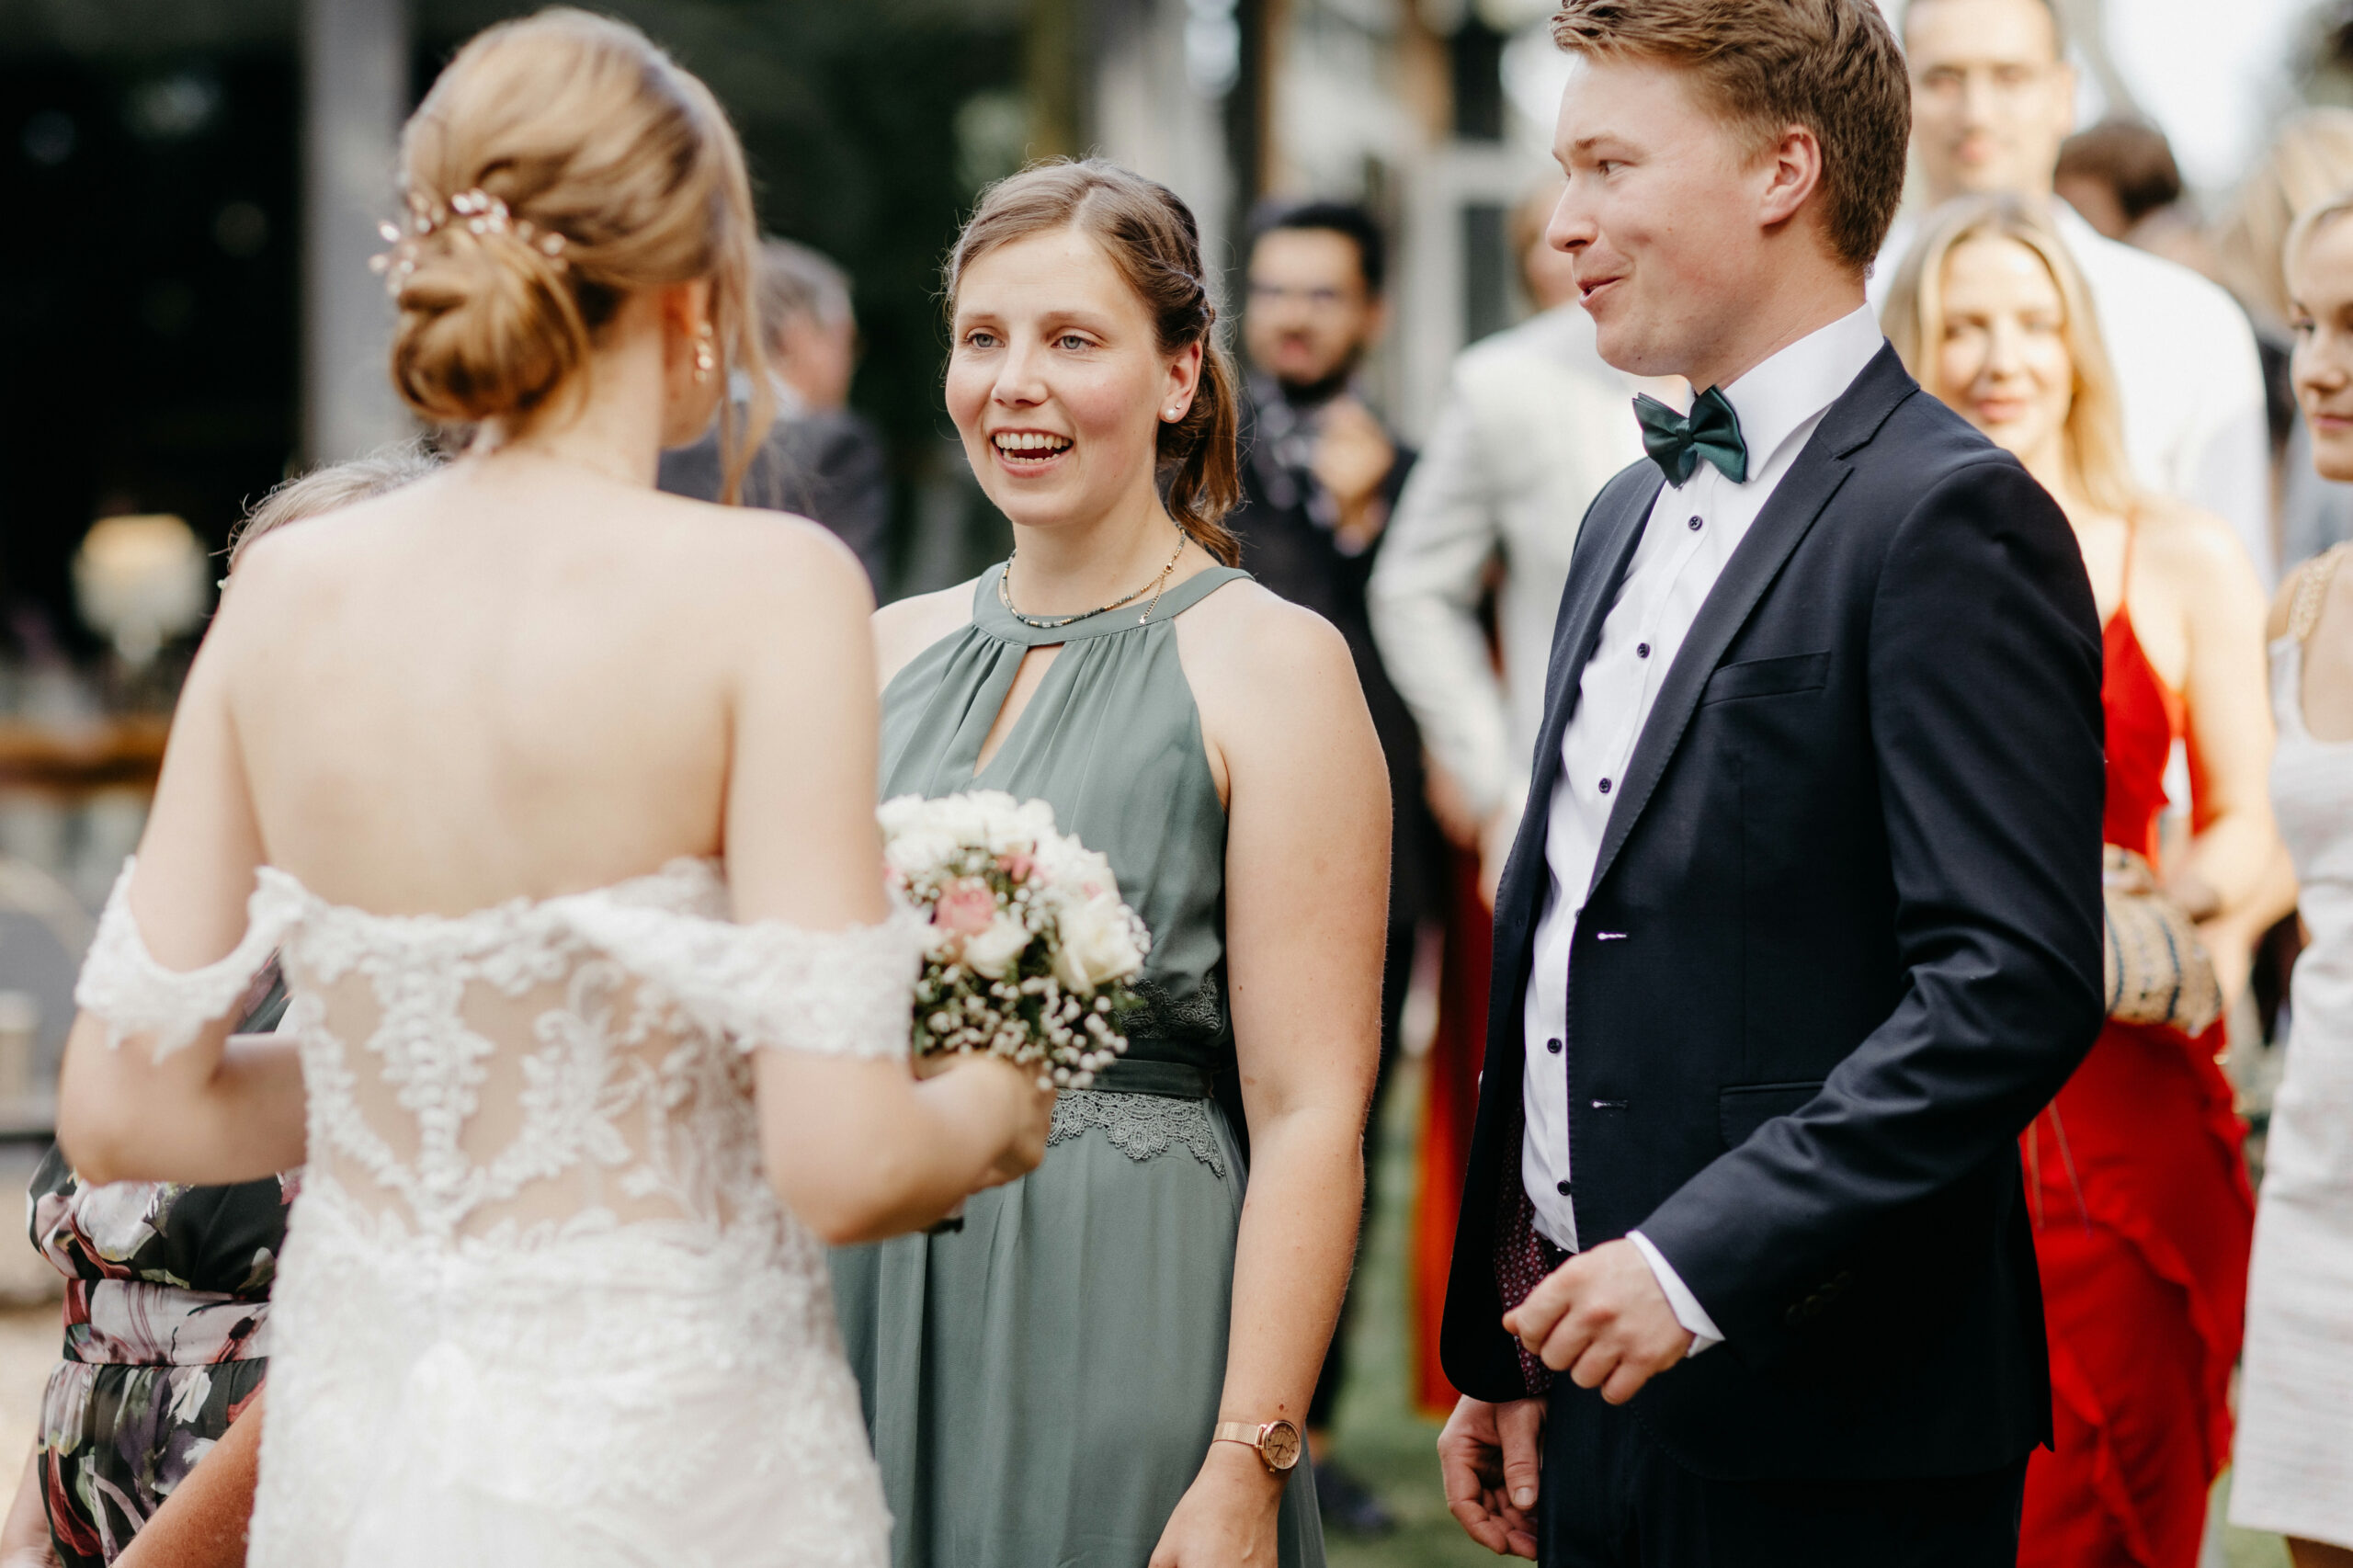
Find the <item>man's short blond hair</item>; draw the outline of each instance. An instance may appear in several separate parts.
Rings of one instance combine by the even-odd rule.
[[[1812,131],[1822,150],[1821,199],[1825,235],[1836,258],[1859,272],[1868,268],[1882,243],[1901,200],[1911,119],[1909,82],[1901,51],[1874,0],[1566,0],[1551,23],[1554,41],[1565,51],[1592,58],[1644,60],[1691,72],[1717,108],[1762,150],[1794,124]]]

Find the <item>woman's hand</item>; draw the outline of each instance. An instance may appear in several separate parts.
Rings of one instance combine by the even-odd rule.
[[[1252,1449],[1233,1442],[1212,1442],[1199,1472],[1175,1509],[1149,1561],[1149,1568],[1277,1568],[1279,1507],[1286,1479],[1268,1471]]]
[[[1003,1096],[1010,1124],[1005,1147],[976,1190],[1005,1185],[1029,1173],[1043,1161],[1057,1093],[1053,1089],[1040,1089],[1033,1070],[1017,1067],[997,1056],[968,1052],[942,1073],[981,1073],[997,1081],[993,1086]]]

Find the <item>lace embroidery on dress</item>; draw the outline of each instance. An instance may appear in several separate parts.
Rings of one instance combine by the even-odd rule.
[[[884,1060],[905,1052],[921,927],[904,911],[876,926],[830,933],[729,923],[727,884],[716,862],[684,860],[614,887],[451,915],[389,916],[323,902],[279,870],[261,869],[244,940],[221,962],[181,975],[153,961],[118,886],[76,994],[114,1032],[179,1051],[232,1006],[277,948],[293,996],[282,1028],[302,1054],[310,1161],[273,1301],[272,1407],[247,1560],[261,1568],[338,1562],[498,1562],[505,1568],[615,1568],[652,1562],[698,1568],[770,1561],[808,1568],[886,1568],[888,1518],[836,1332],[822,1248],[766,1178],[750,1049],[767,1045]]]
[[[1214,1036],[1222,1028],[1224,1018],[1217,976],[1215,971],[1203,974],[1199,986],[1188,998],[1177,999],[1163,983],[1148,979],[1138,981],[1133,987],[1144,1008],[1125,1029],[1130,1038],[1159,1040]]]
[[[926,940],[922,915],[894,900],[890,916],[876,925],[832,932],[811,932],[773,921],[744,926],[608,901],[567,912],[568,922],[592,944],[608,951],[628,953],[631,971],[697,1024],[727,1036],[744,1051],[769,1046],[870,1058],[905,1057],[910,1046],[913,986]]]
[[[286,932],[301,915],[304,894],[296,881],[271,868],[262,868],[249,902],[247,931],[229,955],[194,971],[172,971],[158,963],[148,950],[127,903],[136,859],[128,858],[108,900],[74,992],[76,1005],[107,1024],[110,1048],[134,1036],[150,1037],[153,1059],[158,1062],[193,1044],[207,1026],[227,1016],[245,993]]]
[[[1055,1103],[1048,1142],[1049,1146],[1076,1140],[1090,1129],[1101,1130],[1114,1147],[1133,1161],[1145,1162],[1177,1149],[1189,1153],[1222,1178],[1227,1170],[1209,1119],[1208,1100],[1090,1090],[1062,1094]]]

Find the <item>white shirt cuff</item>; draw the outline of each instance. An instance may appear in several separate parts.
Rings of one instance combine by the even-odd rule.
[[[1637,1230],[1629,1233],[1629,1238],[1642,1253],[1668,1300],[1677,1322],[1695,1337],[1686,1355],[1688,1359],[1722,1342],[1723,1335],[1692,1292],[1653,1243]]]

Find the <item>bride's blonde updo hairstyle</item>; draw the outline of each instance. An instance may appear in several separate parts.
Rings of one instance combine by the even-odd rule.
[[[642,290],[707,279],[719,389],[735,369],[748,370],[753,398],[748,420],[721,396],[723,497],[732,502],[772,404],[751,303],[757,233],[742,146],[710,91],[630,25],[571,8],[556,8],[486,29],[465,46],[441,74],[403,132],[400,177],[407,209],[385,264],[399,315],[392,347],[392,375],[403,397],[426,419],[448,426],[497,421],[509,434],[527,427],[588,364],[598,335],[628,297]]]
[[[1006,177],[986,190],[947,260],[945,284],[951,311],[961,274],[979,256],[1006,244],[1043,233],[1073,228],[1095,239],[1154,319],[1160,352],[1174,355],[1198,341],[1204,361],[1191,404],[1182,419],[1159,425],[1155,464],[1166,508],[1181,529],[1222,564],[1239,564],[1240,541],[1222,520],[1239,502],[1237,380],[1229,358],[1216,339],[1217,307],[1203,267],[1197,222],[1188,206],[1169,188],[1105,160],[1048,162]]]

